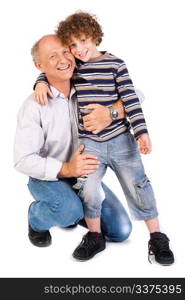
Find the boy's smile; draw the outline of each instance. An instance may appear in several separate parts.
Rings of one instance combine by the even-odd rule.
[[[84,62],[87,62],[91,60],[92,59],[99,57],[101,54],[102,53],[98,51],[96,47],[96,43],[90,38],[88,38],[84,35],[82,35],[79,37],[78,38],[73,36],[72,39],[72,40],[69,46],[72,54],[78,59]]]

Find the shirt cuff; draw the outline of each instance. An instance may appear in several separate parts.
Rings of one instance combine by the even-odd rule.
[[[58,180],[57,176],[62,167],[62,162],[50,157],[47,157],[45,173],[45,178],[44,176],[43,180],[53,181],[57,181]]]
[[[140,130],[135,133],[134,131],[134,135],[135,139],[137,139],[142,135],[147,133],[148,135],[148,131],[145,127],[145,129]]]

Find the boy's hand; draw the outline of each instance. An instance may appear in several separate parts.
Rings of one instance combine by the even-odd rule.
[[[49,88],[45,83],[41,82],[37,83],[37,84],[35,88],[34,97],[37,103],[41,104],[42,105],[47,105],[48,103],[48,96],[52,98],[54,97],[54,96]]]
[[[139,149],[140,153],[145,154],[149,154],[152,150],[152,146],[150,138],[148,134],[142,134],[137,140],[137,141],[139,145]]]

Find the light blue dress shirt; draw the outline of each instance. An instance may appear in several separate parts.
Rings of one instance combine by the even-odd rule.
[[[72,89],[69,99],[53,87],[51,89],[55,97],[49,100],[49,104],[45,106],[38,104],[33,98],[33,94],[27,98],[20,109],[18,114],[16,134],[15,133],[14,156],[15,169],[29,176],[42,180],[54,181],[58,180],[57,175],[61,168],[63,163],[69,160],[74,149],[73,145],[77,145],[77,127],[76,104],[74,93],[74,89]]]

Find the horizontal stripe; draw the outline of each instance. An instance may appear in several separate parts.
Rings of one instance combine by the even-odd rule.
[[[74,74],[73,79],[74,86],[76,90],[76,94],[79,108],[79,133],[80,137],[87,137],[94,140],[101,141],[107,140],[128,130],[128,128],[131,124],[135,137],[147,132],[146,124],[140,103],[135,91],[133,84],[124,61],[111,54],[105,53],[99,60],[88,62],[83,62],[77,61],[77,67]],[[83,122],[82,117],[85,115],[80,112],[80,110],[84,105],[93,104],[100,104],[105,106],[109,106],[115,103],[119,99],[123,100],[125,110],[128,118],[127,123],[118,121],[114,122],[99,134],[97,135],[91,133],[83,128]],[[48,81],[43,73],[38,77],[37,82],[42,81]]]

